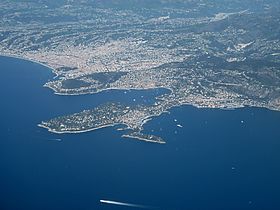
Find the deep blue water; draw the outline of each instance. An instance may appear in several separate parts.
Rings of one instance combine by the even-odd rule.
[[[0,57],[0,91],[1,95],[0,114],[0,209],[53,209],[130,209],[125,207],[100,204],[99,199],[113,200],[152,206],[162,209],[214,210],[223,209],[257,209],[276,210],[280,209],[280,113],[261,108],[245,108],[229,111],[214,109],[198,109],[191,106],[185,106],[172,109],[170,114],[165,114],[152,120],[145,126],[145,130],[160,135],[169,141],[165,146],[120,138],[121,133],[112,128],[107,128],[88,133],[60,135],[50,133],[36,125],[42,121],[57,116],[87,109],[110,100],[122,100],[132,104],[134,97],[140,103],[152,103],[154,97],[162,92],[162,90],[146,91],[110,91],[93,95],[75,96],[71,97],[54,95],[51,90],[41,87],[52,75],[49,69],[38,64],[13,58]],[[184,128],[178,128],[176,124],[181,124]],[[62,138],[61,142],[51,139]]]

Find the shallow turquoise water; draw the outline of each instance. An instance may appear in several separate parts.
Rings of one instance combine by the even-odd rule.
[[[130,209],[125,207],[100,204],[99,199],[112,200],[154,206],[163,209],[280,209],[279,197],[280,193],[280,113],[260,108],[245,108],[229,111],[214,109],[198,109],[191,106],[185,106],[172,109],[170,114],[164,114],[145,125],[145,130],[161,136],[168,140],[166,145],[151,144],[121,138],[121,133],[112,128],[107,128],[88,133],[60,135],[50,133],[36,125],[40,122],[62,114],[68,114],[90,108],[105,102],[121,100],[131,104],[136,97],[136,102],[151,103],[162,90],[144,91],[131,91],[125,94],[124,91],[109,91],[94,95],[76,96],[72,97],[54,95],[51,90],[41,87],[52,76],[51,72],[46,68],[37,64],[13,58],[0,57],[1,124],[0,143],[0,209]],[[55,141],[58,137],[63,141]],[[182,125],[183,129],[176,125]]]

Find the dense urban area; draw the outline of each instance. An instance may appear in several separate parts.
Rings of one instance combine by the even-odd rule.
[[[44,3],[44,1],[10,1],[2,0],[0,4],[0,54],[29,60],[48,66],[55,74],[53,80],[47,82],[45,86],[52,89],[56,95],[70,95],[93,94],[106,90],[137,90],[163,88],[169,91],[157,97],[155,103],[148,105],[139,105],[126,104],[121,101],[111,102],[76,113],[51,119],[45,119],[38,125],[56,133],[73,133],[90,131],[107,126],[124,125],[126,131],[123,137],[158,143],[165,143],[165,139],[143,132],[143,125],[153,117],[158,116],[174,107],[185,105],[192,105],[198,107],[231,109],[247,106],[263,107],[280,111],[280,2],[260,1],[252,6],[254,1],[206,1],[177,1],[170,6],[169,1],[156,0],[154,4],[147,1],[137,1],[140,6],[136,9],[132,0],[122,3],[122,1],[109,1],[105,4],[100,1],[56,1],[52,3]]]

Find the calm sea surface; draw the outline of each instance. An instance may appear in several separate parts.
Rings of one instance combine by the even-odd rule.
[[[198,109],[191,106],[185,106],[172,109],[170,113],[156,118],[145,125],[145,131],[160,135],[168,141],[166,145],[153,144],[121,138],[121,132],[109,127],[88,133],[60,135],[50,133],[36,125],[40,122],[61,115],[68,114],[91,108],[108,101],[123,101],[127,103],[152,103],[155,97],[165,90],[141,91],[109,91],[93,95],[75,96],[58,96],[42,85],[53,76],[49,69],[38,64],[13,58],[0,57],[0,90],[1,95],[0,114],[0,210],[17,209],[53,209],[131,209],[127,207],[101,204],[100,199],[118,201],[153,206],[159,209],[213,210],[224,209],[251,209],[280,210],[280,112],[257,108],[245,108],[229,111],[214,109]],[[179,123],[183,128],[177,127]]]

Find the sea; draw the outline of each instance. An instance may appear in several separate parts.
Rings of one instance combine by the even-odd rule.
[[[158,117],[154,118],[144,126],[145,132],[161,136],[168,142],[164,145],[149,143],[121,137],[122,132],[113,127],[77,134],[55,134],[37,126],[42,121],[92,108],[109,101],[122,101],[126,103],[153,103],[156,96],[162,94],[163,90],[127,91],[121,90],[107,91],[92,95],[66,96],[55,95],[53,91],[42,86],[54,76],[50,69],[37,63],[16,58],[1,56],[0,61],[0,118],[0,210],[7,210],[59,210],[130,209],[145,208],[149,209],[180,210],[236,210],[249,209],[280,210],[280,112],[259,108],[248,107],[231,110],[196,108],[189,105],[176,107]],[[127,206],[100,202],[100,200],[113,201],[129,204],[138,204],[142,206]]]

